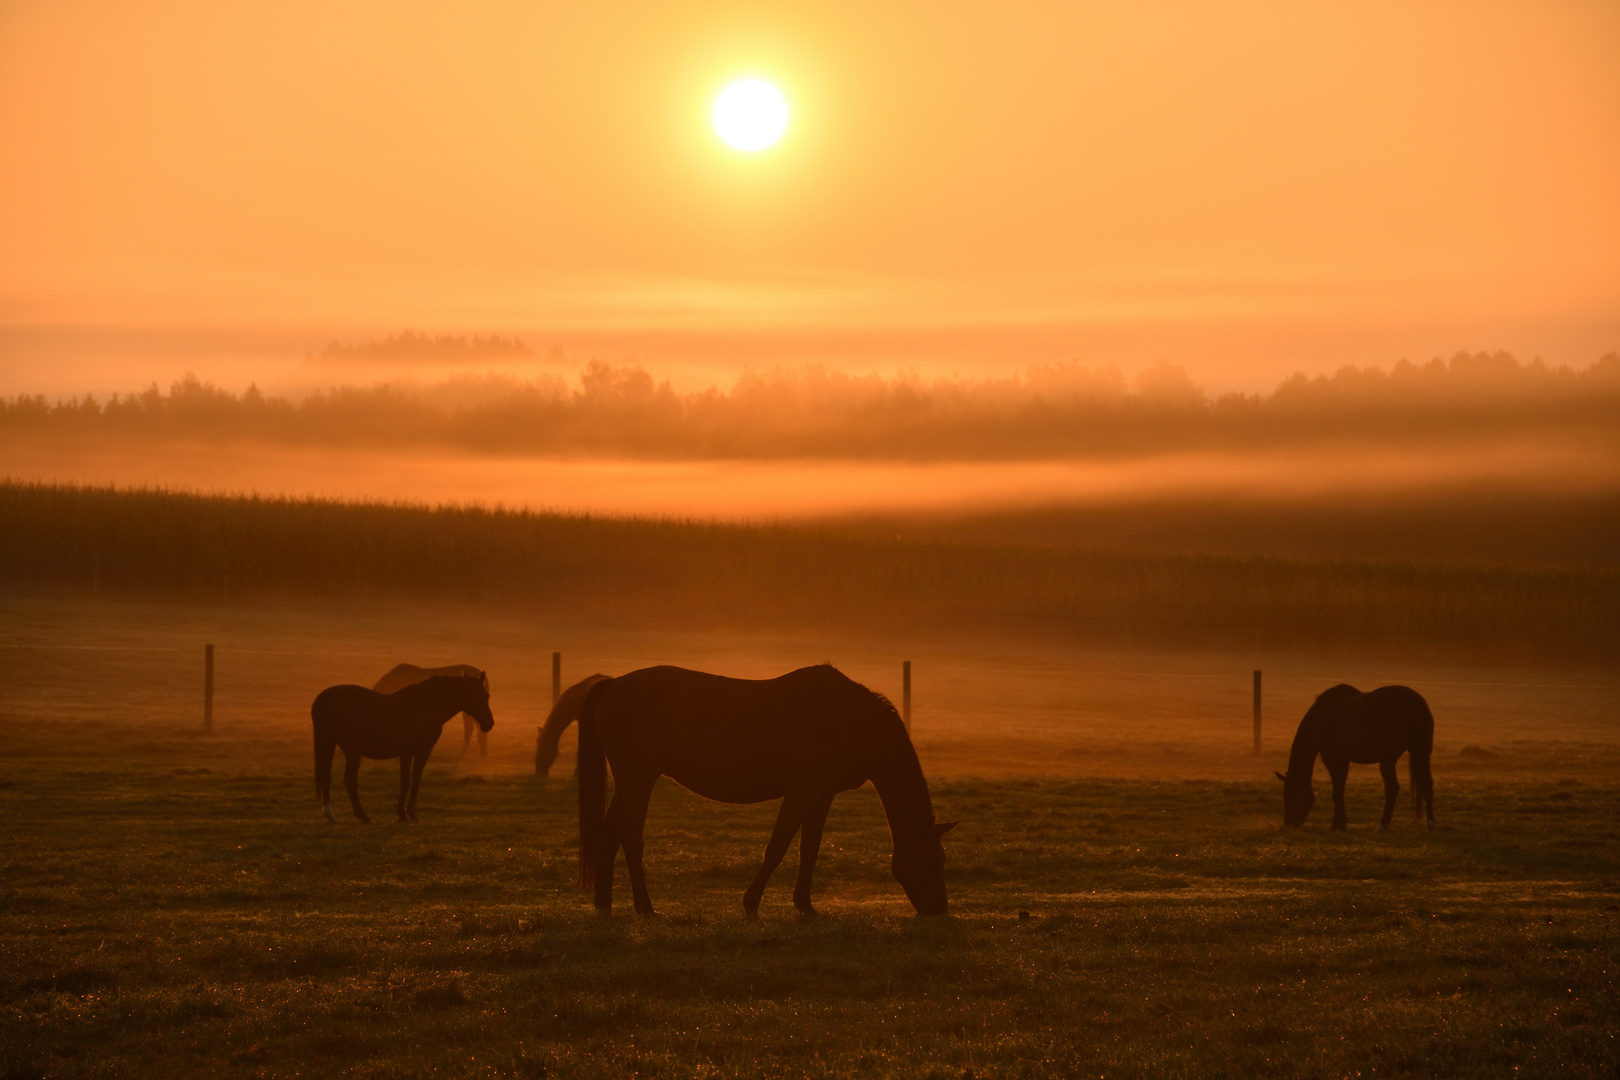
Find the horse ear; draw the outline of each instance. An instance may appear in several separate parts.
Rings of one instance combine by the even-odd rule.
[[[1280,780],[1286,783],[1287,779],[1285,775],[1279,772],[1274,771],[1274,775]]]
[[[958,823],[957,821],[942,823],[935,824],[936,836],[941,837],[955,828]]]

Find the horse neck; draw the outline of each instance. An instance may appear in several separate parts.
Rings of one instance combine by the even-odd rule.
[[[417,685],[423,688],[424,708],[426,713],[433,721],[443,724],[460,712],[466,711],[459,688],[451,684],[428,681]]]
[[[1298,728],[1290,750],[1289,764],[1287,772],[1289,776],[1300,775],[1309,778],[1314,769],[1315,761],[1319,751],[1319,742],[1314,714],[1308,712]]]
[[[923,825],[934,825],[934,817],[929,790],[914,748],[901,730],[902,738],[892,745],[884,760],[873,770],[872,781],[885,811],[894,838],[921,833]]]
[[[578,716],[584,695],[573,695],[571,690],[561,696],[545,720],[540,732],[540,746],[555,755],[557,751],[562,733]]]

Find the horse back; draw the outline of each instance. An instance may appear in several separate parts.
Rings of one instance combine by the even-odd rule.
[[[1340,745],[1351,761],[1370,763],[1391,760],[1410,750],[1426,756],[1433,750],[1433,719],[1426,702],[1420,694],[1406,686],[1394,685],[1379,688],[1346,702],[1336,718]]]
[[[807,785],[844,791],[865,782],[891,733],[884,731],[878,697],[829,667],[798,670],[772,680],[743,680],[672,667],[647,668],[608,681],[595,701],[594,715],[605,750],[617,774],[623,767],[669,776],[700,795],[726,802],[754,802],[783,796],[790,789]]]
[[[384,694],[358,685],[345,684],[330,687],[320,692],[312,705],[311,714],[315,723],[333,725],[341,728],[380,718],[383,708]]]
[[[1371,723],[1376,724],[1392,736],[1404,738],[1410,748],[1432,751],[1433,735],[1433,717],[1425,699],[1416,691],[1404,685],[1392,685],[1379,688],[1363,696],[1360,707]]]
[[[403,714],[395,695],[382,693],[356,685],[339,685],[322,690],[311,707],[312,719],[318,728],[324,728],[347,753],[357,752],[372,758],[396,758],[413,747],[419,738],[418,726],[410,722],[410,717]]]

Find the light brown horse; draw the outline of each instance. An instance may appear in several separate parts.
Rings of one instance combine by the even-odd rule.
[[[733,804],[783,799],[761,866],[742,898],[747,914],[755,915],[766,885],[795,833],[802,830],[794,906],[813,915],[809,889],[823,829],[834,795],[872,782],[883,804],[893,837],[892,872],[920,915],[945,914],[947,907],[942,837],[955,823],[936,824],[926,779],[899,714],[887,699],[848,678],[827,664],[765,680],[741,680],[668,666],[648,668],[597,682],[588,692],[579,720],[579,825],[582,886],[594,888],[597,909],[610,910],[614,862],[622,844],[637,912],[653,915],[643,870],[643,833],[651,792],[661,775],[704,797]],[[604,813],[607,764],[612,766],[615,789],[611,805]]]
[[[474,666],[461,664],[435,668],[423,668],[415,665],[402,663],[391,669],[373,685],[372,689],[380,693],[392,693],[435,676],[484,677],[484,673]],[[488,731],[480,728],[472,716],[464,713],[464,741],[458,759],[465,755],[476,731],[480,758],[487,755]]]
[[[546,775],[557,757],[560,738],[568,726],[577,720],[589,690],[597,683],[609,677],[602,674],[595,674],[573,685],[561,694],[538,732],[535,759],[535,774]]]

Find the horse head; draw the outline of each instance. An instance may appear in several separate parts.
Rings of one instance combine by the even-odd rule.
[[[1315,799],[1311,775],[1318,750],[1323,726],[1334,722],[1346,706],[1364,695],[1350,684],[1338,684],[1320,693],[1302,718],[1291,753],[1288,774],[1275,773],[1284,785],[1285,823],[1291,827],[1301,827],[1314,805]]]
[[[479,671],[476,676],[468,676],[467,681],[473,688],[467,696],[468,700],[464,705],[462,711],[473,717],[482,732],[488,733],[492,729],[494,722],[492,713],[489,707],[489,686],[486,672]]]
[[[1285,823],[1291,827],[1301,827],[1314,805],[1315,798],[1310,776],[1306,775],[1291,777],[1279,772],[1274,773],[1284,784]]]
[[[919,915],[944,915],[947,911],[947,899],[944,875],[944,850],[940,838],[956,826],[957,822],[937,823],[930,821],[904,834],[896,834],[891,866],[893,875],[905,892]]]

